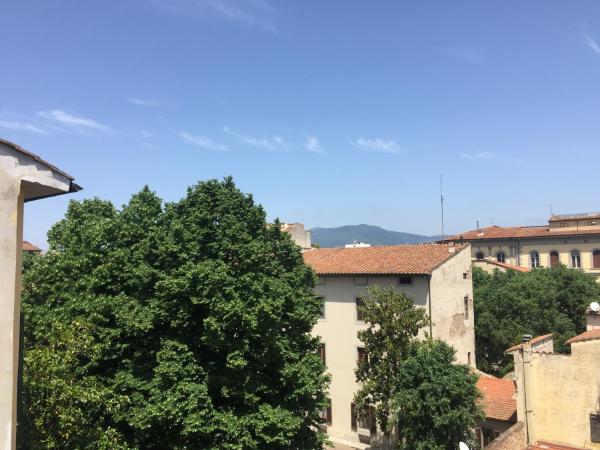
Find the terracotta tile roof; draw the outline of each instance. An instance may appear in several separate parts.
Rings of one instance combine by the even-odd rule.
[[[532,339],[531,338],[530,344],[533,346],[542,342],[549,338],[552,338],[553,334],[551,334],[553,333],[547,334],[536,337]],[[522,343],[511,347],[504,352],[506,353],[512,352],[522,348],[523,344]]]
[[[326,248],[306,250],[303,254],[305,262],[309,265],[319,274],[431,274],[434,269],[467,247],[467,245],[431,244],[419,244],[413,245],[383,246],[348,248]],[[451,252],[453,246],[455,251]]]
[[[482,404],[486,418],[495,420],[516,422],[516,406],[515,387],[513,381],[497,378],[486,374],[486,376],[480,376],[477,382],[477,387],[480,391],[483,397]]]
[[[576,447],[566,446],[565,445],[549,443],[549,442],[538,441],[534,444],[528,446],[526,450],[584,450],[586,449]]]
[[[489,259],[484,259],[480,260],[474,259],[474,262],[483,262],[500,267],[507,269],[513,270],[519,272],[530,272],[531,270],[530,268],[521,266],[506,264],[508,263],[503,263],[495,260]]]
[[[588,331],[587,331],[580,334],[571,338],[564,343],[568,345],[573,343],[586,341],[591,340],[600,339],[600,329],[593,329]]]
[[[492,239],[517,239],[541,237],[562,237],[574,235],[600,235],[600,229],[578,230],[564,231],[556,230],[550,231],[549,226],[536,226],[508,227],[492,226],[477,230],[473,230],[458,234],[444,239],[444,242],[457,241],[472,241]]]
[[[556,215],[552,215],[549,220],[549,222],[567,221],[572,220],[581,220],[600,219],[600,212],[589,212],[587,213],[566,214]]]
[[[32,244],[27,241],[23,241],[22,244],[22,250],[28,252],[41,252],[41,249],[38,247]]]

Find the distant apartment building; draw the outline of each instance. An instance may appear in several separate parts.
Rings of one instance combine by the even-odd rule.
[[[281,230],[290,234],[294,242],[303,249],[310,249],[312,245],[311,234],[311,230],[306,230],[303,224],[299,223],[285,223],[281,225]]]
[[[370,286],[392,287],[413,297],[415,304],[426,309],[434,324],[425,331],[435,338],[440,338],[455,348],[458,362],[475,366],[475,359],[471,257],[468,245],[438,244],[414,245],[311,249],[303,253],[305,261],[317,272],[319,281],[316,290],[325,300],[323,314],[312,332],[322,339],[321,355],[332,378],[329,393],[330,404],[324,414],[327,424],[327,432],[333,441],[358,447],[370,444],[375,448],[386,447],[383,438],[372,422],[366,423],[354,420],[353,396],[359,387],[355,379],[355,370],[359,359],[365,356],[363,346],[356,333],[366,328],[358,307]]]
[[[501,227],[497,226],[486,227],[462,233],[446,238],[443,242],[471,243],[472,257],[479,260],[489,259],[515,266],[522,266],[530,268],[553,267],[560,263],[568,267],[581,270],[594,277],[600,278],[600,213],[587,213],[583,214],[557,215],[551,216],[546,226]]]

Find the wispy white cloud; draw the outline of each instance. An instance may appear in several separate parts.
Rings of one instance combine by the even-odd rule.
[[[450,47],[452,48],[447,48],[439,49],[442,53],[452,58],[466,62],[474,64],[480,64],[482,61],[481,56],[474,50],[470,48],[460,47]]]
[[[67,128],[76,130],[82,133],[85,133],[89,131],[99,131],[107,133],[112,132],[112,129],[98,122],[93,119],[81,117],[61,110],[53,110],[49,111],[38,111],[37,115],[52,123],[57,123]]]
[[[600,46],[597,42],[597,41],[592,38],[585,30],[583,34],[587,45],[595,54],[600,55]]]
[[[131,104],[138,106],[149,107],[159,107],[168,106],[168,104],[164,102],[159,101],[152,99],[141,99],[136,97],[132,97],[126,100]]]
[[[304,144],[304,148],[309,151],[317,154],[321,154],[324,152],[320,144],[320,142],[318,138],[314,136],[306,136],[306,140]]]
[[[29,122],[15,121],[0,120],[0,128],[2,128],[17,131],[25,131],[34,133],[39,134],[47,134],[46,131],[35,125]]]
[[[279,34],[278,30],[268,16],[273,15],[273,9],[265,1],[249,0],[151,0],[153,4],[168,12],[187,17],[200,17],[208,13],[212,14],[223,19],[240,22],[252,28],[255,28],[275,34]]]
[[[278,136],[270,137],[256,137],[244,135],[234,130],[227,126],[224,126],[224,132],[234,137],[240,142],[254,147],[263,150],[274,151],[281,150],[287,147],[287,144],[284,139]]]
[[[480,160],[488,160],[494,158],[495,156],[493,153],[485,151],[486,152],[479,152],[471,154],[460,152],[459,155],[461,158],[466,159],[473,161]]]
[[[398,153],[402,152],[402,150],[395,140],[387,140],[379,138],[370,139],[361,137],[357,139],[352,143],[355,147],[363,150],[367,150],[380,152],[387,153]]]
[[[215,151],[226,151],[229,149],[224,145],[216,142],[210,138],[205,135],[198,135],[192,134],[186,131],[183,131],[178,135],[186,142],[197,147]]]

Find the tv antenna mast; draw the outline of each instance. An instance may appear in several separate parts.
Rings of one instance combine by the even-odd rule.
[[[445,239],[444,217],[444,206],[443,185],[443,177],[444,176],[440,175],[440,194],[441,214],[441,224],[442,240]]]

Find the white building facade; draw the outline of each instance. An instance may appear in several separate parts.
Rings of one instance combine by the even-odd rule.
[[[413,297],[415,304],[426,309],[433,322],[432,326],[423,331],[452,345],[456,350],[457,362],[475,367],[475,354],[470,247],[441,244],[421,244],[404,246],[320,249],[310,250],[304,253],[306,262],[314,268],[320,278],[316,291],[326,299],[323,315],[312,332],[322,340],[322,351],[331,379],[329,395],[330,403],[327,413],[327,433],[334,442],[347,443],[358,446],[363,445],[385,446],[382,438],[370,424],[358,423],[353,419],[353,397],[359,386],[355,379],[355,370],[362,351],[362,344],[356,334],[366,327],[357,310],[357,305],[365,295],[370,286],[392,287]]]

